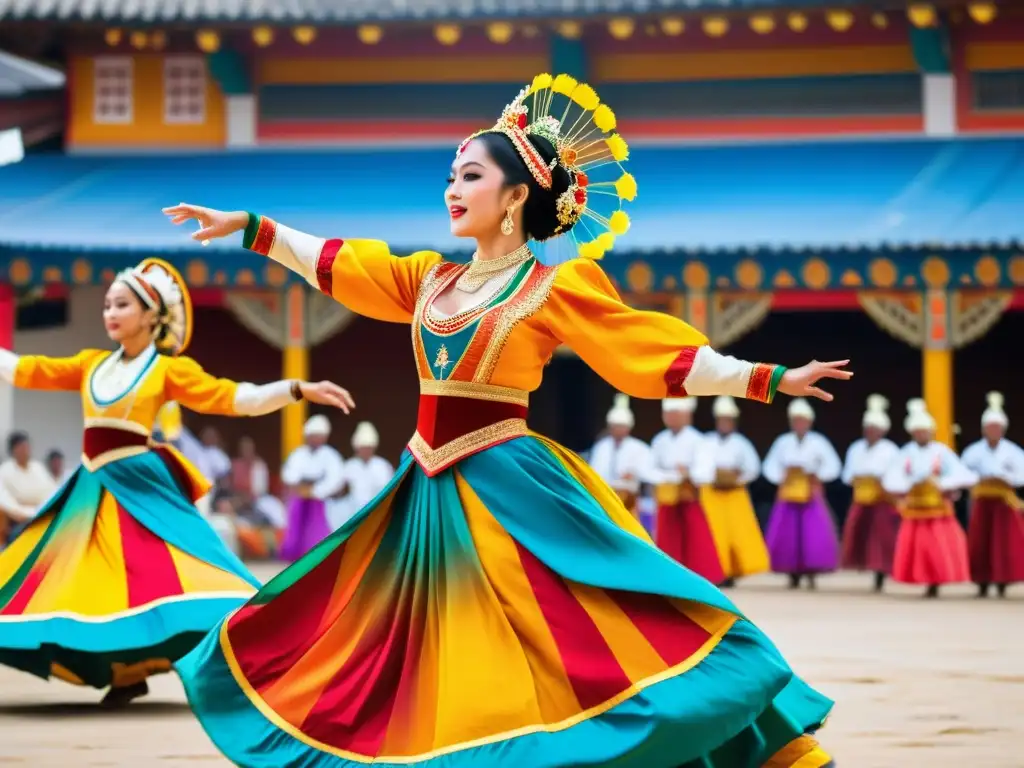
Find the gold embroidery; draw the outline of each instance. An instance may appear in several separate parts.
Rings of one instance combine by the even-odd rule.
[[[439,348],[434,363],[434,367],[439,368],[441,376],[445,374],[445,369],[450,363],[447,347],[442,344]]]
[[[424,308],[427,301],[439,283],[443,280],[442,267],[446,266],[445,261],[432,266],[425,276],[420,285],[411,328],[414,351],[418,366],[422,373],[433,375],[423,344],[421,328]]]
[[[498,319],[472,381],[483,383],[488,383],[496,368],[502,352],[513,330],[519,323],[535,314],[547,300],[558,272],[558,268],[548,267],[535,262],[523,283],[517,291],[517,296],[522,295],[521,299],[501,309]],[[539,269],[544,271],[535,282],[531,284]]]
[[[424,395],[463,397],[472,399],[507,403],[524,406],[528,406],[530,393],[524,390],[485,384],[474,382],[428,379],[420,379],[420,393]]]
[[[418,432],[414,434],[408,446],[413,455],[426,473],[431,476],[452,465],[460,460],[502,441],[527,435],[526,419],[514,418],[504,420],[480,429],[468,433],[433,449]]]
[[[115,461],[142,454],[150,450],[149,446],[138,445],[134,446],[127,446],[106,451],[90,459],[90,458],[83,453],[81,457],[81,461],[83,466],[90,471],[95,471],[102,467]]]

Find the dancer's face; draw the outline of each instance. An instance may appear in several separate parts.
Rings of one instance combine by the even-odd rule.
[[[139,298],[123,282],[114,282],[107,291],[104,303],[103,317],[105,328],[109,338],[115,342],[120,343],[133,339],[142,334],[150,334],[155,321],[154,314],[146,309]]]
[[[501,223],[509,206],[520,206],[527,193],[526,185],[507,186],[503,172],[490,156],[482,142],[475,140],[469,143],[453,164],[445,194],[445,201],[450,217],[450,231],[457,237],[484,239],[493,238],[500,230]]]

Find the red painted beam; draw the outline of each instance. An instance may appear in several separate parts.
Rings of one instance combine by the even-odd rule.
[[[848,311],[861,310],[856,290],[835,289],[837,290],[798,290],[780,291],[773,294],[772,311]]]

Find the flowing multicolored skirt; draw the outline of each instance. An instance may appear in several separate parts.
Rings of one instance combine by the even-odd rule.
[[[258,583],[227,549],[191,503],[205,481],[178,453],[164,448],[111,462],[92,472],[81,466],[7,550],[0,554],[0,663],[46,678],[53,676],[76,684],[100,687],[131,685],[154,673],[170,671],[171,664],[193,648],[227,613],[241,605],[255,593]]]
[[[809,574],[830,572],[837,569],[839,546],[835,523],[830,510],[822,494],[814,493],[808,502],[777,501],[773,508],[766,535],[766,539],[773,572],[795,574]]]
[[[703,510],[697,501],[683,501],[674,505],[659,505],[656,520],[656,544],[665,552],[686,567],[707,579],[714,584],[721,584],[726,578],[722,568],[712,534]]]
[[[823,766],[829,759],[805,733],[820,727],[832,704],[795,677],[773,644],[716,589],[657,549],[614,494],[579,457],[533,434],[490,447],[429,478],[407,453],[388,487],[335,533],[270,583],[177,665],[192,707],[217,746],[233,763],[250,768],[342,767],[419,765],[433,768],[615,766],[619,768],[756,768],[780,752],[780,765]]]
[[[706,486],[700,489],[700,501],[713,537],[725,578],[734,578],[762,573],[769,570],[769,555],[747,488],[717,489]]]
[[[844,525],[841,562],[844,568],[886,574],[891,574],[896,542],[900,525],[900,514],[890,502],[880,502],[866,505],[855,504],[851,507]]]
[[[332,529],[328,521],[326,503],[322,500],[314,498],[294,497],[289,502],[287,513],[287,522],[284,536],[280,544],[279,557],[286,562],[293,562],[301,558],[329,535]]]
[[[968,527],[968,545],[971,580],[978,584],[1010,584],[1024,581],[1024,513],[1000,498],[981,497],[973,500]]]
[[[937,585],[969,581],[970,575],[967,540],[964,530],[956,519],[951,504],[947,502],[945,506],[932,509],[913,509],[904,512],[897,540],[892,573],[892,578],[897,581],[910,584]]]

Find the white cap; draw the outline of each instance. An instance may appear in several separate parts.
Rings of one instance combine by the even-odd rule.
[[[308,437],[313,436],[319,436],[326,437],[330,435],[331,429],[331,424],[328,418],[321,414],[317,414],[308,419],[304,427],[304,435]]]
[[[988,393],[986,397],[988,407],[984,412],[982,416],[982,427],[986,426],[990,424],[998,424],[1005,428],[1008,426],[1008,418],[1003,408],[1004,402],[1004,397],[1001,393],[993,391]]]
[[[662,400],[662,413],[677,412],[693,413],[697,405],[697,399],[694,397],[685,397],[681,398],[667,398]]]
[[[740,414],[739,409],[734,399],[731,396],[723,395],[716,398],[713,405],[713,416],[716,418],[738,418]]]
[[[867,401],[867,407],[862,420],[862,427],[874,427],[887,432],[891,427],[890,419],[887,413],[889,402],[885,397],[879,394],[873,394],[868,396]]]
[[[351,443],[354,449],[365,448],[377,448],[379,444],[379,436],[377,431],[372,423],[364,421],[358,424],[353,434]]]
[[[908,401],[907,406],[907,416],[904,422],[904,429],[909,433],[921,430],[927,430],[934,431],[936,426],[934,419],[928,411],[927,406],[924,400],[920,398],[915,398]]]
[[[623,426],[631,428],[635,425],[635,420],[634,415],[629,406],[629,396],[620,393],[615,395],[613,407],[607,412],[606,423],[610,426]]]
[[[813,421],[816,416],[809,402],[804,398],[795,398],[789,404],[787,411],[788,418],[792,419],[797,418],[804,418]]]

